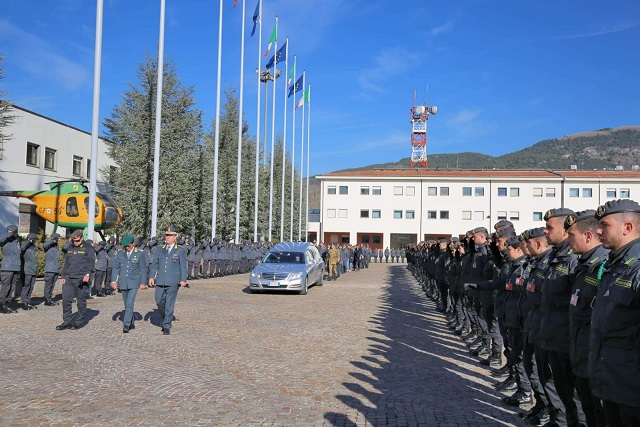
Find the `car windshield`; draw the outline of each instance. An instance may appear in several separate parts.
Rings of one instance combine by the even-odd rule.
[[[304,254],[299,252],[288,252],[283,251],[279,252],[271,252],[267,254],[262,263],[268,263],[291,264],[304,264]]]

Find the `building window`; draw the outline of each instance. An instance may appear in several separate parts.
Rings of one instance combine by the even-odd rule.
[[[611,198],[615,198],[617,193],[616,189],[611,188],[607,188],[606,191],[606,197]]]
[[[347,195],[348,193],[348,186],[339,186],[339,194],[342,195]]]
[[[497,195],[500,197],[506,197],[507,195],[507,188],[505,187],[498,187],[498,191]]]
[[[583,188],[582,191],[582,197],[592,197],[592,188]]]
[[[580,194],[579,188],[570,188],[569,191],[569,196],[572,197],[579,197],[579,193]]]
[[[339,209],[338,212],[338,217],[341,218],[347,218],[347,209]]]
[[[440,219],[449,219],[449,211],[440,211]]]
[[[372,218],[381,218],[381,211],[379,210],[372,210]]]
[[[497,211],[497,219],[500,220],[506,220],[507,218],[507,212],[505,211]]]
[[[427,219],[437,219],[437,211],[433,210],[429,210],[428,212],[427,210]]]
[[[474,211],[474,220],[478,221],[480,220],[485,220],[484,211]]]
[[[517,211],[510,211],[509,214],[509,219],[512,221],[517,220],[515,221],[519,220],[519,212]]]
[[[533,188],[533,196],[536,197],[542,197],[543,195],[543,188]]]
[[[372,189],[372,194],[375,195],[381,195],[381,187],[377,186],[373,186]]]
[[[401,186],[394,186],[394,195],[403,195],[403,187]]]
[[[402,219],[402,211],[400,210],[394,210],[394,219]]]
[[[476,187],[475,190],[475,196],[484,196],[484,187]]]
[[[428,187],[428,196],[437,196],[437,187]]]
[[[369,210],[360,210],[360,218],[369,218]]]
[[[411,210],[407,210],[409,211],[406,211],[406,219],[415,219],[415,211]]]
[[[406,195],[409,196],[414,196],[415,194],[415,187],[413,186],[407,186],[406,189]]]
[[[555,197],[556,193],[556,189],[554,188],[546,188],[546,193],[545,191],[546,197]]]
[[[621,188],[620,191],[620,198],[630,198],[630,189]]]
[[[56,150],[49,148],[45,148],[44,168],[48,170],[55,171],[56,169]]]
[[[89,159],[87,159],[87,170],[86,168],[87,174],[86,172],[87,178],[90,178],[91,166],[91,160]]]
[[[470,187],[463,187],[463,196],[471,196],[472,194],[472,188]]]
[[[364,244],[369,244],[370,242],[370,236],[368,235],[363,235],[362,238],[361,243]]]
[[[370,194],[370,190],[369,187],[361,187],[360,192],[361,195],[368,195]]]
[[[533,220],[536,221],[541,221],[543,220],[543,216],[542,212],[533,212]]]
[[[82,158],[77,156],[73,156],[73,162],[72,171],[73,175],[78,176],[82,176]]]
[[[449,187],[440,187],[440,195],[443,196],[449,196]]]
[[[510,188],[510,197],[519,197],[519,188],[517,187],[514,187]]]
[[[70,197],[67,199],[66,206],[66,214],[71,217],[75,217],[79,216],[78,206],[76,197]]]
[[[462,211],[462,220],[471,220],[472,218],[472,212],[470,211]]]
[[[328,186],[327,190],[327,194],[331,195],[335,195],[336,193],[336,186]]]
[[[380,244],[381,242],[381,237],[383,236],[379,235],[373,235],[373,243],[376,244]]]
[[[39,152],[40,146],[36,144],[31,143],[27,143],[26,163],[27,165],[39,167]]]
[[[327,209],[327,218],[335,218],[336,216],[336,210],[334,209]]]

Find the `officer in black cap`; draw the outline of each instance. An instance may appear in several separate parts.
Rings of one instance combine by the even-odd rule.
[[[596,218],[600,221],[599,237],[604,247],[611,250],[598,285],[599,289],[593,306],[590,341],[589,370],[590,385],[595,396],[603,400],[604,411],[608,424],[612,426],[640,426],[640,213],[640,205],[631,199],[609,201],[596,210]]]
[[[35,283],[37,272],[37,267],[38,249],[35,243],[38,236],[34,233],[29,233],[21,245],[22,263],[22,281],[21,300],[22,310],[31,310],[37,308],[37,307],[31,304],[31,296]]]
[[[554,383],[565,412],[557,415],[562,419],[562,415],[566,416],[566,422],[570,426],[585,422],[585,416],[581,406],[575,402],[579,399],[574,399],[575,392],[573,371],[569,355],[569,310],[571,295],[571,286],[570,277],[578,265],[578,260],[567,241],[567,232],[564,226],[565,219],[570,215],[574,215],[574,211],[564,208],[557,208],[548,210],[544,216],[546,223],[544,232],[548,243],[552,246],[552,255],[542,288],[542,298],[540,308],[542,317],[540,335],[543,350],[547,352],[547,356],[550,364]]]
[[[60,236],[57,232],[51,235],[51,239],[43,244],[43,248],[45,252],[45,261],[44,270],[45,274],[44,279],[44,305],[49,306],[57,305],[57,303],[53,301],[53,291],[59,276],[60,270],[60,259],[59,240]]]
[[[11,292],[16,288],[18,282],[21,265],[21,261],[20,257],[21,253],[18,237],[18,227],[15,225],[8,225],[6,233],[0,236],[0,246],[3,256],[0,266],[0,313],[9,314],[16,311],[9,307],[10,297]]]
[[[86,304],[87,292],[83,289],[90,286],[91,275],[95,272],[95,252],[92,245],[83,240],[83,234],[82,230],[75,230],[71,236],[71,245],[67,250],[65,256],[61,274],[63,305],[63,323],[56,327],[57,330],[74,329],[81,328],[84,324],[84,320],[86,312]],[[74,323],[72,305],[74,298],[76,299],[78,311]]]
[[[609,251],[602,246],[597,234],[599,227],[598,221],[595,217],[596,210],[586,210],[567,216],[564,222],[564,226],[568,234],[567,240],[574,253],[580,255],[577,266],[570,279],[572,285],[569,309],[570,331],[570,352],[571,364],[575,378],[575,386],[588,426],[601,426],[605,424],[601,401],[593,396],[590,388],[588,376],[588,362],[590,329],[592,310],[592,302],[596,296],[598,277],[602,273]]]

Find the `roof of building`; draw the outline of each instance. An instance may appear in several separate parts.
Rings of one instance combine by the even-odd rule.
[[[417,169],[377,169],[361,170],[338,172],[332,172],[317,176],[318,179],[335,178],[365,177],[378,178],[419,178],[423,177],[446,178],[463,178],[467,177],[474,178],[559,178],[563,177],[568,178],[640,178],[640,171],[608,170],[502,170],[495,169],[477,170],[447,169]]]

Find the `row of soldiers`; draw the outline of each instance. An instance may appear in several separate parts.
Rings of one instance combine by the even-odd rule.
[[[438,303],[438,309],[447,314],[449,327],[466,342],[472,354],[480,358],[480,363],[490,366],[498,390],[514,392],[501,400],[509,406],[536,404],[520,415],[531,425],[640,426],[640,204],[627,198],[608,202],[597,209],[577,212],[565,208],[551,209],[544,216],[545,226],[518,233],[511,222],[504,220],[496,223],[492,235],[482,226],[469,231],[462,237],[411,245],[407,252],[409,267],[429,297]]]
[[[18,226],[9,225],[5,234],[0,235],[0,247],[2,251],[2,260],[0,264],[0,313],[8,314],[15,312],[14,299],[20,298],[20,309],[31,310],[38,307],[32,301],[31,297],[35,284],[37,273],[38,258],[44,256],[44,305],[51,306],[58,305],[53,297],[54,289],[60,276],[61,258],[72,244],[70,235],[65,242],[57,232],[42,244],[42,251],[38,247],[36,234],[30,233],[22,242],[18,234]],[[256,243],[233,244],[215,239],[203,239],[197,244],[182,233],[177,240],[178,245],[184,246],[187,256],[188,280],[217,277],[245,273],[254,268],[270,249],[270,244]],[[105,297],[114,293],[110,286],[112,269],[116,254],[121,245],[112,237],[106,241],[94,242],[89,239],[85,240],[95,248],[95,268],[89,286],[82,287],[88,298]],[[148,270],[154,252],[164,243],[162,238],[147,239],[134,238],[134,247],[143,253]]]

